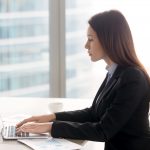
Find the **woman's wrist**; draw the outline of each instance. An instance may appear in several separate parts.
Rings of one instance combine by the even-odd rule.
[[[56,120],[56,116],[54,112],[52,115],[51,113],[51,121],[52,121]]]

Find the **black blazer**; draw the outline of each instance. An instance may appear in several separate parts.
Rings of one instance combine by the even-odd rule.
[[[61,137],[66,138],[87,140],[105,142],[105,150],[150,150],[149,124],[148,116],[150,95],[150,85],[149,85],[146,77],[142,71],[136,68],[132,67],[124,67],[118,66],[115,71],[112,77],[106,85],[107,76],[98,91],[94,99],[93,103],[91,107],[86,109],[73,111],[56,113],[56,121],[53,122],[51,133],[52,136],[57,138]]]

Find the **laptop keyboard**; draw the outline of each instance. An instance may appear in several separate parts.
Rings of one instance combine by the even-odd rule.
[[[3,135],[6,137],[29,137],[29,133],[24,133],[24,132],[17,134],[16,133],[16,127],[11,125],[9,126],[4,126],[3,131]]]

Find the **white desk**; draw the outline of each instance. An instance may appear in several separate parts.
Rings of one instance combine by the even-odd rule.
[[[0,97],[0,115],[5,116],[10,116],[18,114],[23,115],[27,114],[28,115],[39,115],[49,113],[48,104],[55,101],[61,101],[63,104],[63,110],[72,110],[81,109],[87,107],[91,105],[92,101],[87,99],[68,99],[46,98],[4,98]],[[15,140],[3,140],[0,136],[0,150],[31,150],[30,148],[20,143],[19,143]],[[82,149],[83,150],[103,150],[104,148],[104,144],[100,142],[93,142],[89,141],[85,143]],[[80,143],[80,141],[76,141],[75,139],[75,142]]]

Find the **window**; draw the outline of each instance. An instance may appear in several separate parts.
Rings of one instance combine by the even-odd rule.
[[[94,97],[105,76],[106,72],[105,68],[106,64],[102,61],[94,63],[91,61],[84,46],[86,41],[86,32],[88,25],[88,19],[96,13],[106,10],[113,9],[117,9],[123,12],[129,23],[132,32],[137,54],[150,73],[150,69],[148,51],[150,49],[149,42],[150,31],[149,28],[150,24],[149,17],[150,12],[149,8],[150,2],[146,0],[138,0],[140,1],[132,0],[91,0],[49,0],[1,0],[0,3],[0,96],[17,96],[56,97],[92,98]]]
[[[32,0],[1,0],[0,3],[0,96],[37,96],[48,97],[49,95],[49,45],[48,47],[49,39],[49,14],[48,10],[49,0],[38,0],[40,1]]]

